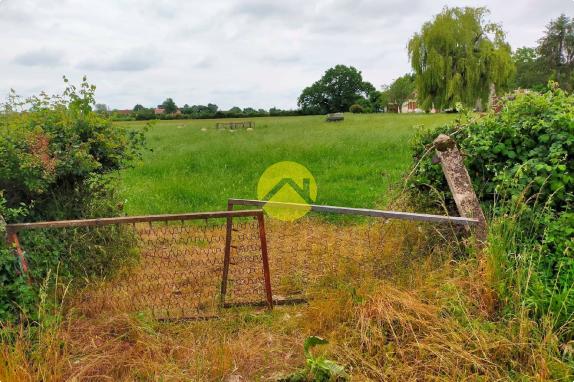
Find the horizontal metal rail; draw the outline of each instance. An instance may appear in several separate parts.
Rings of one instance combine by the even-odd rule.
[[[375,217],[394,219],[417,221],[423,221],[437,223],[461,225],[469,226],[470,225],[475,225],[479,223],[477,219],[458,217],[402,212],[357,208],[340,207],[323,205],[309,205],[293,203],[270,202],[258,200],[246,199],[229,199],[228,204],[232,207],[236,205],[263,207],[267,204],[272,205],[298,207],[309,206],[311,211],[338,214]]]
[[[90,219],[51,221],[7,224],[5,229],[9,232],[17,232],[23,230],[50,228],[80,227],[91,226],[103,226],[110,225],[155,222],[180,221],[202,219],[227,218],[238,217],[256,217],[262,215],[262,210],[256,210],[230,211],[204,212],[180,214],[151,215],[102,218]]]

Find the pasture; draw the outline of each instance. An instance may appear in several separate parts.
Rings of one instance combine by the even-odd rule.
[[[234,297],[242,298],[262,289],[259,250],[247,225],[234,227],[231,257],[229,306],[218,305],[225,223],[209,225],[145,224],[141,228],[139,252],[143,259],[137,266],[121,269],[118,276],[88,285],[81,293],[67,296],[61,324],[39,326],[35,339],[25,335],[16,336],[15,345],[0,352],[7,367],[0,368],[0,381],[60,380],[301,381],[301,369],[324,358],[343,366],[353,381],[410,380],[493,380],[526,379],[546,368],[545,341],[526,339],[513,325],[493,320],[497,300],[488,282],[491,270],[478,266],[476,257],[460,258],[465,243],[447,227],[411,221],[366,219],[363,224],[346,226],[308,217],[295,223],[281,224],[269,218],[266,226],[274,297],[303,296],[308,302],[294,305],[278,305],[272,310],[254,306],[234,306]],[[452,120],[452,115],[347,115],[343,123],[325,123],[323,116],[255,118],[255,130],[216,130],[214,120],[160,121],[147,132],[149,148],[141,161],[118,176],[128,215],[173,213],[224,209],[228,198],[255,198],[258,178],[268,165],[285,160],[297,161],[310,169],[318,183],[318,203],[356,207],[385,207],[399,198],[404,176],[412,165],[409,143],[418,126],[432,127]],[[205,311],[210,319],[157,321],[149,306]],[[309,336],[321,336],[330,342],[305,355],[303,344]],[[146,123],[130,122],[126,125],[140,130]],[[102,234],[99,226],[91,234]],[[81,240],[89,241],[85,231]]]
[[[215,128],[216,122],[228,122],[228,120],[185,120],[159,121],[147,132],[149,151],[144,152],[143,160],[121,174],[121,183],[127,213],[131,215],[186,212],[225,209],[227,198],[256,198],[256,187],[259,177],[267,167],[277,162],[289,160],[303,164],[313,173],[318,185],[317,203],[355,207],[368,207],[383,206],[392,199],[391,188],[400,182],[410,165],[409,141],[419,126],[435,126],[451,121],[455,117],[446,114],[420,115],[373,114],[368,115],[346,114],[344,122],[326,123],[323,116],[281,117],[254,118],[255,126],[253,130],[239,129],[233,132]],[[145,122],[122,122],[137,129],[145,127]]]

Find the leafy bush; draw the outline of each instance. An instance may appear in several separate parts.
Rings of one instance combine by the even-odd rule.
[[[354,104],[350,106],[349,111],[352,113],[363,113],[364,111],[362,106],[358,104]]]
[[[528,301],[532,307],[537,317],[542,317],[549,312],[553,312],[556,329],[562,329],[570,341],[574,337],[572,317],[574,311],[574,213],[564,212],[556,219],[547,219],[540,249],[532,251],[537,255],[534,260],[537,265],[534,279],[528,289]]]
[[[536,195],[540,204],[551,203],[556,212],[571,209],[574,199],[574,97],[558,89],[554,89],[544,94],[533,92],[514,94],[502,100],[500,113],[491,113],[483,117],[465,116],[454,123],[432,131],[424,130],[418,134],[414,144],[414,162],[420,162],[411,183],[415,188],[424,189],[430,185],[444,192],[448,189],[439,165],[432,163],[429,156],[423,157],[425,152],[432,148],[432,141],[439,133],[446,133],[454,137],[466,158],[465,162],[481,201],[492,202],[497,197],[516,197],[525,191],[527,198]]]
[[[115,191],[115,182],[111,174],[129,165],[131,161],[139,157],[144,141],[143,132],[130,130],[113,125],[108,118],[93,111],[95,87],[87,83],[85,77],[79,88],[69,84],[62,95],[49,96],[44,93],[24,100],[12,93],[0,113],[0,213],[8,223],[27,221],[67,219],[112,216],[119,214],[121,205]],[[11,251],[5,247],[0,248],[0,320],[9,319],[17,312],[16,305],[25,311],[33,311],[31,302],[34,298],[35,285],[59,265],[62,256],[66,253],[76,259],[68,258],[59,269],[60,275],[72,277],[92,273],[106,274],[116,264],[108,258],[92,251],[94,242],[106,236],[109,241],[120,236],[117,232],[107,234],[103,231],[91,236],[83,234],[81,239],[71,231],[21,233],[26,239],[26,256],[31,266],[29,275],[33,282],[30,286],[18,272],[20,265]],[[68,244],[75,242],[81,246],[71,254]],[[94,261],[84,261],[92,257]]]
[[[562,337],[568,339],[574,338],[571,323],[574,312],[572,300],[574,285],[574,262],[572,256],[574,229],[574,216],[571,211],[574,200],[574,95],[570,95],[552,85],[547,93],[525,92],[515,93],[501,100],[498,113],[493,112],[484,116],[464,115],[454,123],[432,130],[420,130],[414,144],[416,168],[410,182],[414,190],[422,191],[434,188],[445,195],[449,191],[439,164],[431,163],[432,140],[442,132],[454,137],[465,156],[465,162],[480,200],[489,208],[498,226],[511,225],[512,237],[491,239],[491,249],[506,245],[500,252],[507,258],[496,260],[502,269],[499,291],[503,300],[519,289],[521,301],[517,306],[527,306],[531,314],[540,319],[550,315],[554,328],[561,328]]]

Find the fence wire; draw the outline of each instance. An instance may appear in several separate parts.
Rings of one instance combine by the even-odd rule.
[[[364,219],[359,223],[328,223],[316,216],[312,216],[293,223],[271,220],[267,221],[267,236],[274,301],[305,299],[317,297],[317,293],[321,294],[321,287],[343,282],[352,285],[357,285],[366,279],[382,279],[390,276],[405,263],[432,251],[426,236],[430,232],[434,232],[432,224],[416,222],[400,222],[377,218]]]
[[[81,297],[81,304],[90,312],[100,313],[108,311],[147,312],[160,319],[201,318],[217,316],[223,308],[236,305],[266,304],[272,299],[276,304],[293,302],[316,297],[324,286],[342,282],[353,285],[367,278],[383,278],[400,268],[401,262],[429,254],[433,249],[433,235],[442,247],[447,242],[440,236],[454,227],[443,227],[442,232],[431,222],[399,221],[376,217],[362,217],[353,221],[327,222],[323,213],[313,212],[293,223],[264,218],[261,210],[218,212],[222,217],[215,219],[162,220],[156,216],[154,221],[96,226],[72,226],[19,232],[20,240],[31,269],[46,269],[46,261],[59,261],[63,271],[91,279]],[[270,282],[266,283],[265,262],[268,257]],[[232,214],[253,214],[248,217],[232,217]]]
[[[112,225],[103,227],[82,227],[50,228],[20,233],[20,242],[30,263],[30,269],[38,268],[46,253],[56,253],[62,268],[76,274],[80,273],[91,279],[81,296],[81,306],[90,312],[97,313],[108,311],[147,312],[159,319],[199,318],[216,316],[223,304],[250,304],[265,301],[262,253],[257,220],[233,219],[233,233],[230,248],[230,261],[227,279],[227,293],[223,302],[220,294],[222,281],[226,238],[226,219],[211,220],[195,220]],[[56,240],[44,240],[49,237]]]

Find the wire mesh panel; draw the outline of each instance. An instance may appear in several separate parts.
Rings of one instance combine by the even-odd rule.
[[[262,216],[260,212],[239,215],[235,212],[225,213],[215,218],[197,214],[190,218],[161,220],[161,216],[151,221],[140,221],[132,223],[117,223],[104,226],[72,226],[20,232],[20,242],[26,256],[32,262],[28,265],[32,270],[39,264],[33,264],[42,258],[36,254],[48,251],[57,251],[59,260],[72,270],[84,269],[84,275],[93,279],[84,290],[83,305],[96,312],[112,311],[147,312],[160,319],[175,319],[193,317],[209,317],[217,315],[223,302],[230,304],[262,303],[266,296],[264,278],[262,238],[259,227]],[[229,248],[229,270],[224,274],[224,263],[227,244]],[[221,297],[221,287],[225,277],[227,287],[225,299]],[[38,239],[39,235],[54,238],[61,238],[57,242]],[[232,234],[228,242],[227,219],[232,223]],[[95,258],[102,264],[90,264]],[[102,274],[97,269],[110,269]]]
[[[140,311],[149,310],[157,318],[171,318],[209,316],[217,315],[220,303],[220,288],[222,280],[226,229],[224,222],[185,222],[179,223],[140,225],[135,227],[140,260],[137,265],[120,277],[103,284],[91,297],[101,304],[102,309],[113,308],[118,305],[122,310]],[[238,303],[256,301],[264,301],[261,250],[256,222],[237,222],[233,228],[236,232],[231,253],[232,261],[228,277],[228,288],[227,301]]]
[[[364,276],[376,274],[385,268],[385,260],[382,255],[383,237],[383,221],[364,224],[351,224],[343,225],[325,222],[315,217],[311,217],[291,223],[274,220],[267,223],[267,230],[273,291],[277,300],[308,297],[310,290],[327,277],[336,277],[340,278],[346,275]]]
[[[270,219],[265,224],[262,210],[248,210],[178,215],[165,215],[87,220],[13,224],[7,226],[7,236],[15,248],[21,271],[26,272],[37,282],[43,281],[34,273],[34,269],[60,269],[64,275],[83,276],[91,281],[85,289],[83,301],[90,311],[102,312],[113,310],[150,313],[157,318],[168,319],[215,316],[224,307],[249,304],[273,306],[273,302],[294,301],[310,297],[325,283],[354,283],[368,277],[380,278],[397,269],[396,265],[412,254],[430,253],[428,235],[442,236],[435,223],[442,223],[446,230],[476,223],[471,219],[419,214],[325,206],[312,206],[312,212],[294,223]],[[353,219],[334,222],[324,219],[328,214],[357,215]],[[262,201],[237,200],[241,205],[260,206]],[[233,209],[233,199],[228,206]]]
[[[420,257],[432,253],[434,247],[439,248],[445,246],[445,241],[441,236],[449,227],[440,227],[428,222],[399,221],[380,218],[367,218],[356,221],[326,221],[325,216],[312,215],[294,222],[286,222],[268,219],[266,224],[271,277],[275,302],[313,298],[323,290],[322,286],[339,284],[358,287],[365,279],[385,279],[396,277],[401,268]],[[428,240],[428,235],[435,235],[435,239]]]
[[[441,216],[324,206],[313,206],[313,210],[304,217],[291,223],[275,219],[267,219],[266,227],[269,255],[271,280],[274,302],[295,301],[312,297],[315,292],[321,293],[321,286],[327,284],[345,283],[349,285],[358,284],[367,277],[379,279],[390,276],[409,261],[433,251],[434,244],[445,245],[444,234],[473,221],[456,217],[452,218]],[[229,205],[262,206],[262,201],[231,199]],[[429,235],[433,235],[437,240],[428,240]],[[337,219],[326,218],[340,215]]]

